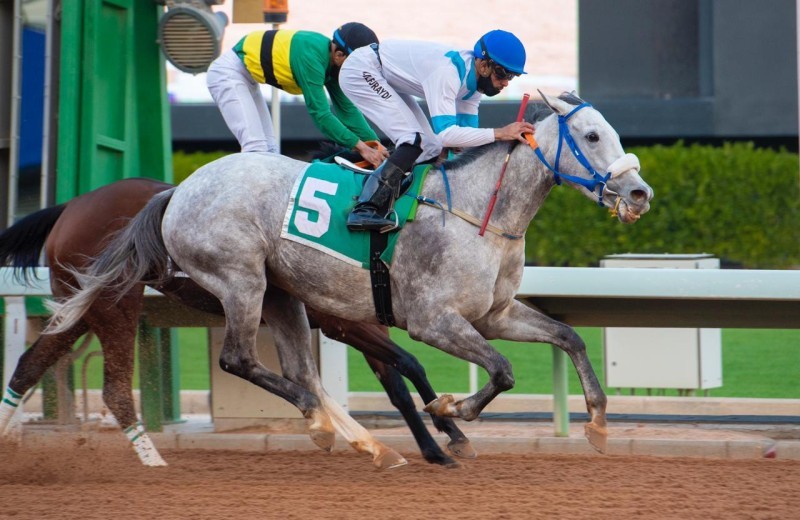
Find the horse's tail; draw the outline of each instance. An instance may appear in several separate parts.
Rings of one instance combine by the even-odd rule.
[[[66,205],[62,204],[40,210],[25,217],[7,229],[0,233],[0,264],[14,267],[14,279],[19,283],[29,284],[36,278],[35,269],[39,264],[39,260],[46,241],[56,222],[64,211]]]
[[[83,272],[70,268],[68,269],[78,282],[79,286],[71,297],[60,302],[48,302],[48,307],[53,313],[44,332],[50,334],[56,334],[67,330],[77,323],[101,293],[117,300],[123,296],[139,283],[159,285],[167,282],[173,276],[168,268],[168,255],[161,232],[161,224],[164,212],[174,192],[174,187],[155,195],[135,217],[114,237],[100,254]]]

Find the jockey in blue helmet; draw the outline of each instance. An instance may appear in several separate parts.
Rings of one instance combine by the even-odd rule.
[[[509,32],[497,29],[489,32],[482,36],[475,44],[473,50],[476,59],[486,61],[499,81],[510,80],[520,75],[525,74],[524,67],[526,60],[526,53],[523,45],[517,37]],[[499,93],[503,86],[499,88],[493,83],[491,75],[478,77],[478,88],[484,95],[493,96]]]
[[[506,87],[512,79],[524,73],[525,51],[521,42],[512,33],[494,29],[482,36],[473,48],[457,49],[440,43],[403,40],[389,40],[354,50],[344,62],[339,75],[340,86],[349,99],[392,141],[395,149],[386,161],[367,178],[357,204],[348,216],[347,227],[352,231],[385,231],[395,227],[395,217],[390,214],[402,180],[415,163],[435,160],[445,148],[462,148],[479,146],[498,141],[524,140],[521,134],[534,132],[533,125],[522,120],[497,128],[479,128],[478,109],[482,96],[495,96]],[[430,119],[416,102],[420,98],[426,101]]]

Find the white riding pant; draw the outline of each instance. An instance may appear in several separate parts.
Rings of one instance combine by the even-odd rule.
[[[252,77],[239,57],[232,49],[221,54],[209,67],[207,74],[207,86],[227,125],[237,139],[243,152],[279,152],[268,107],[258,84]]]
[[[361,52],[350,55],[343,64],[339,73],[339,84],[343,91],[356,107],[388,137],[396,147],[404,143],[413,144],[418,133],[422,138],[421,144],[423,151],[416,162],[421,162],[437,157],[443,149],[441,143],[431,126],[427,117],[412,95],[398,93],[387,80],[376,52]]]

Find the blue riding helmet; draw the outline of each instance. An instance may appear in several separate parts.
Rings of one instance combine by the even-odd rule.
[[[492,30],[481,37],[476,43],[473,50],[475,57],[479,59],[489,59],[501,66],[508,71],[517,74],[527,74],[524,70],[526,58],[526,53],[523,44],[516,36],[509,32],[501,30]]]

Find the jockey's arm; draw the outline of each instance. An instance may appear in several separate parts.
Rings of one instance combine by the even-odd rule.
[[[430,114],[432,128],[439,138],[442,146],[446,148],[462,148],[478,146],[493,142],[495,138],[493,130],[488,128],[478,128],[478,102],[471,98],[467,101],[458,99],[458,93],[461,86],[461,81],[459,77],[447,68],[442,68],[429,76],[423,84]]]

